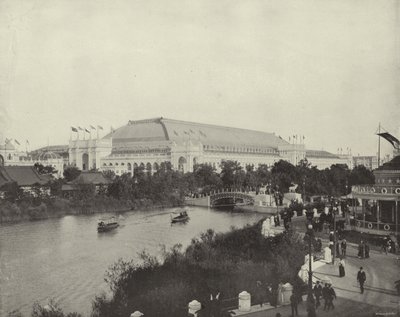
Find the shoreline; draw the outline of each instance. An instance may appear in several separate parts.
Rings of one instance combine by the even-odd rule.
[[[45,203],[41,203],[41,205],[34,207],[29,207],[28,212],[22,213],[19,206],[15,204],[8,206],[20,211],[11,215],[5,216],[0,214],[0,221],[0,225],[9,225],[21,223],[35,222],[44,220],[60,218],[71,215],[77,216],[80,215],[88,215],[110,213],[118,213],[122,214],[130,211],[143,210],[173,208],[181,207],[186,205],[162,204],[149,204],[149,202],[144,204],[138,203],[140,204],[130,207],[124,207],[120,205],[127,203],[119,201],[111,202],[110,206],[103,207],[97,206],[84,207],[78,206],[71,206],[71,201],[68,201],[68,204],[64,206],[65,209],[50,207]],[[33,211],[41,212],[36,215],[29,214]],[[0,208],[0,213],[3,211]]]

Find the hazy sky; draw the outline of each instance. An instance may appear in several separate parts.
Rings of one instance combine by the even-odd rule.
[[[337,148],[352,148],[353,154],[376,154],[377,138],[374,134],[380,121],[387,130],[399,136],[400,118],[400,0],[331,0],[277,1],[153,0],[64,0],[0,0],[0,139],[6,137],[16,139],[23,143],[28,139],[32,148],[49,144],[67,144],[71,126],[101,125],[107,129],[120,127],[128,121],[162,116],[169,118],[274,132],[286,139],[293,134],[305,135],[307,148],[328,150],[335,153]],[[389,151],[391,147],[385,144],[384,150]]]

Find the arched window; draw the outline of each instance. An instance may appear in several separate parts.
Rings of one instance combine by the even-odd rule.
[[[128,163],[127,166],[128,171],[131,171],[132,168],[131,163]]]
[[[187,162],[185,158],[184,157],[180,157],[178,161],[178,171],[183,172],[185,171],[186,164]]]
[[[146,165],[146,171],[149,173],[151,173],[152,167],[151,163],[148,162]]]

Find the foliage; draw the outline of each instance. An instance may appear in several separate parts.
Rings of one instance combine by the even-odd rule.
[[[36,163],[35,162],[34,167],[39,174],[42,175],[52,175],[57,173],[58,172],[53,166],[49,165],[45,166],[40,163]]]
[[[109,316],[111,311],[115,317],[129,316],[132,311],[139,310],[150,316],[187,316],[187,303],[195,298],[207,306],[210,293],[221,292],[223,298],[229,298],[236,297],[239,292],[244,289],[254,293],[257,280],[272,284],[275,290],[279,282],[295,281],[298,270],[304,258],[302,241],[298,241],[288,234],[266,239],[261,236],[261,223],[241,229],[233,229],[226,234],[216,233],[210,229],[193,240],[186,250],[182,251],[181,246],[177,245],[168,250],[163,249],[163,262],[144,253],[142,255],[143,264],[138,265],[120,260],[107,272],[106,278],[113,295],[109,300],[104,296],[98,296],[93,304],[93,317]]]
[[[66,181],[68,182],[73,180],[77,178],[81,173],[81,172],[77,167],[73,166],[69,166],[64,169],[63,175]]]

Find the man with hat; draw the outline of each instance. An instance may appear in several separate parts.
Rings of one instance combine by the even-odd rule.
[[[360,269],[357,274],[357,281],[359,282],[360,286],[361,294],[365,293],[364,292],[364,284],[366,280],[366,275],[364,271],[363,272],[363,267],[360,267]]]

